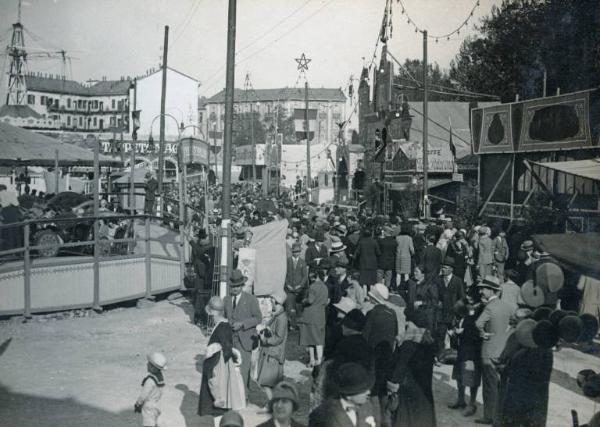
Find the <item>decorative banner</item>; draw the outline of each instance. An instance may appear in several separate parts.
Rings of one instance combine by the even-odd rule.
[[[245,248],[243,247],[239,249],[238,263],[236,268],[238,269],[248,278],[245,286],[252,290],[255,281],[256,261],[256,250],[252,248]]]
[[[235,147],[235,165],[241,166],[242,165],[252,165],[252,152],[253,148],[251,144],[242,146]],[[255,150],[255,166],[265,166],[265,144],[255,144],[254,148]]]
[[[261,260],[255,263],[255,271],[254,294],[258,296],[275,295],[282,295],[285,293],[284,288],[287,266],[286,257],[286,237],[287,229],[289,225],[287,220],[273,222],[260,226],[251,228],[253,235],[250,247],[255,249],[255,260]],[[242,253],[240,248],[240,257],[241,259]]]

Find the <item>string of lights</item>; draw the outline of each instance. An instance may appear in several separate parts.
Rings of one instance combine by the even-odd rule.
[[[468,26],[469,19],[472,19],[475,11],[480,5],[480,0],[476,0],[475,4],[473,6],[465,19],[461,22],[459,26],[452,31],[445,34],[439,34],[437,35],[428,33],[428,38],[436,41],[436,43],[440,40],[447,39],[445,40],[450,40],[450,37],[454,35],[460,35],[460,31],[464,28]],[[424,29],[419,26],[408,13],[406,8],[402,0],[397,0],[401,7],[401,14],[406,15],[408,24],[413,26],[416,32],[424,32]]]

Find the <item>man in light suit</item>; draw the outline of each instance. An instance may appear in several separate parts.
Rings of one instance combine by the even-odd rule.
[[[285,289],[287,296],[285,306],[290,322],[290,328],[297,329],[297,316],[301,314],[302,305],[301,303],[308,287],[308,269],[304,260],[300,256],[302,251],[301,244],[297,242],[292,245],[292,256],[287,259],[287,270],[285,284]]]
[[[380,425],[379,408],[375,407],[370,397],[370,390],[374,382],[374,376],[361,365],[356,363],[345,363],[340,366],[335,374],[340,393],[340,397],[327,400],[310,412],[308,427],[367,427]]]
[[[241,290],[247,279],[237,268],[232,273],[230,279],[230,295],[226,296],[224,303],[225,315],[231,325],[234,332],[233,341],[233,346],[240,351],[242,358],[242,362],[241,369],[246,388],[246,395],[248,395],[250,382],[251,360],[252,350],[258,347],[259,341],[256,326],[262,322],[262,316],[257,297]]]
[[[501,288],[498,277],[489,275],[484,277],[483,281],[477,285],[483,301],[486,305],[483,311],[477,320],[476,325],[483,339],[482,350],[482,375],[484,410],[484,418],[474,421],[478,424],[492,424],[495,415],[500,377],[496,365],[505,346],[508,335],[510,317],[514,311],[512,306],[498,298]]]

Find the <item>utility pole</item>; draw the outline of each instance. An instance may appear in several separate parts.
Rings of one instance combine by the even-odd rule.
[[[427,220],[429,217],[428,192],[428,89],[429,91],[428,82],[428,69],[427,46],[427,30],[423,30],[423,35],[423,110],[423,205],[424,215]]]
[[[256,151],[254,133],[254,118],[253,103],[250,103],[250,120],[251,134],[252,156],[252,177],[253,187],[256,183]]]
[[[163,58],[162,65],[162,78],[161,101],[160,126],[159,154],[158,163],[158,192],[160,196],[159,213],[162,213],[163,201],[163,185],[164,163],[165,126],[165,106],[166,98],[167,76],[168,41],[169,27],[167,24],[164,28]]]
[[[130,160],[130,178],[129,201],[129,208],[132,215],[135,215],[136,200],[135,191],[135,175],[134,177],[135,169],[136,156],[137,136],[137,129],[135,129],[134,117],[132,113],[131,121],[133,133],[132,131],[131,155]],[[133,85],[133,107],[132,112],[135,111],[137,110],[137,78],[134,78]],[[123,147],[120,148],[123,150]]]
[[[219,289],[219,294],[222,298],[227,295],[228,287],[230,256],[231,251],[229,246],[230,234],[231,183],[232,143],[234,92],[235,58],[236,20],[236,6],[237,0],[229,0],[228,21],[227,50],[226,75],[225,104],[225,118],[223,150],[223,181],[221,236],[220,284]]]
[[[309,102],[308,87],[308,83],[309,82],[305,81],[305,118],[306,140],[307,162],[307,201],[311,202],[312,196],[312,187],[311,164],[311,160],[310,158],[311,154],[309,132],[309,116],[308,118],[309,110]]]

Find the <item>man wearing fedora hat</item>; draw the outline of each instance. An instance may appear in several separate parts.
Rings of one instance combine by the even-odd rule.
[[[511,306],[498,297],[501,290],[499,280],[496,276],[488,275],[477,285],[484,303],[485,307],[476,322],[477,327],[483,340],[481,353],[482,361],[482,375],[484,410],[484,418],[475,421],[479,424],[492,424],[495,415],[500,379],[497,365],[508,338],[510,319],[514,310]]]
[[[235,348],[239,350],[242,356],[242,364],[241,369],[247,393],[250,383],[251,355],[253,350],[257,348],[258,344],[258,338],[256,327],[262,320],[262,316],[258,301],[255,296],[241,290],[247,279],[240,270],[234,269],[229,279],[229,287],[230,295],[226,296],[224,302],[225,314],[234,332],[234,338],[233,343]]]
[[[308,288],[308,268],[303,258],[300,256],[302,251],[301,244],[297,242],[292,245],[292,256],[287,259],[287,272],[284,286],[287,296],[285,306],[290,322],[290,328],[297,329],[297,324],[296,317],[301,314],[302,306],[301,302]]]
[[[439,353],[444,350],[446,333],[455,321],[455,316],[454,307],[456,303],[464,298],[464,285],[462,280],[453,274],[455,263],[454,258],[445,255],[441,269],[441,275],[437,278],[438,294],[439,300],[441,304],[438,308],[437,319],[437,327],[433,334],[437,345]]]
[[[336,381],[339,391],[339,397],[326,400],[309,414],[309,427],[366,427],[379,425],[379,418],[370,401],[370,391],[374,383],[374,375],[360,364],[351,362],[340,365],[335,373]]]

